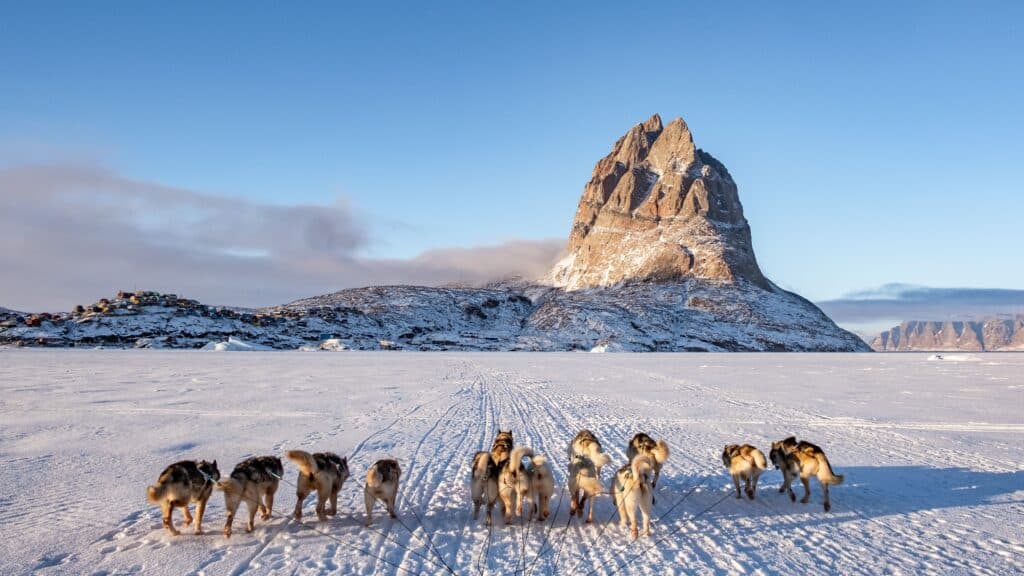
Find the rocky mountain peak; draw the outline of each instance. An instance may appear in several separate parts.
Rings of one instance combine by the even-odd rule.
[[[771,286],[759,269],[752,249],[749,226],[744,217],[736,186],[726,168],[708,153],[696,148],[689,128],[681,117],[664,126],[658,114],[644,122],[637,124],[616,142],[609,154],[598,162],[580,200],[570,235],[567,257],[554,268],[552,275],[555,285],[571,289],[611,285],[630,280],[669,280],[690,277],[730,281],[745,280],[763,288]]]

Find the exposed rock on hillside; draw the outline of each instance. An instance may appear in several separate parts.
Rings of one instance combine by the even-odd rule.
[[[878,351],[1024,351],[1024,314],[1011,318],[992,318],[981,321],[908,321],[882,333],[871,342],[872,348]]]

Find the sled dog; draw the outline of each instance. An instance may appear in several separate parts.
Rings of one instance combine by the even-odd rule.
[[[202,534],[202,522],[207,502],[211,495],[214,485],[221,477],[215,460],[211,462],[190,460],[177,462],[167,467],[160,475],[156,484],[148,487],[147,498],[149,502],[160,505],[163,513],[163,526],[173,535],[181,534],[174,526],[172,517],[174,508],[179,507],[183,508],[184,525],[190,525],[194,520],[188,509],[189,502],[196,502],[196,515],[195,534]]]
[[[286,453],[287,457],[298,466],[300,471],[297,483],[297,499],[293,515],[296,522],[302,519],[302,506],[307,496],[315,489],[318,497],[316,512],[319,521],[326,521],[328,516],[334,516],[337,512],[337,496],[343,484],[349,477],[347,458],[330,452],[315,453],[311,454],[300,450],[291,450]],[[329,501],[330,509],[326,508]]]
[[[570,460],[568,485],[570,494],[570,516],[577,515],[582,517],[584,508],[589,498],[590,504],[586,522],[590,524],[593,520],[594,497],[604,492],[597,468],[591,459],[586,456],[577,454],[572,456]]]
[[[577,455],[586,457],[596,468],[597,476],[600,477],[600,473],[603,466],[609,464],[611,460],[610,456],[602,452],[602,448],[601,444],[590,430],[583,429],[574,438],[569,448],[569,454],[570,462]]]
[[[498,467],[494,462],[490,452],[480,451],[475,453],[472,463],[470,482],[471,494],[474,507],[473,512],[473,519],[477,521],[481,506],[486,505],[486,524],[491,526],[493,509],[498,496]]]
[[[514,445],[512,431],[502,431],[499,429],[493,444],[491,451],[491,456],[496,466],[500,465],[508,459]]]
[[[271,517],[273,507],[274,497],[283,474],[283,467],[280,459],[274,456],[251,457],[236,465],[230,476],[217,482],[215,489],[224,492],[227,515],[224,530],[224,537],[231,537],[234,517],[241,502],[245,501],[249,515],[246,532],[252,532],[257,509],[261,515],[261,519],[266,520]]]
[[[499,495],[503,503],[505,524],[511,524],[513,509],[516,516],[523,516],[524,504],[528,509],[527,519],[537,518],[543,520],[549,516],[549,503],[554,490],[554,481],[546,457],[534,454],[533,449],[526,447],[517,447],[512,450],[507,462],[500,467],[499,478]],[[532,503],[532,509],[528,508]]]
[[[830,464],[825,454],[821,448],[814,444],[804,441],[797,442],[796,438],[791,436],[772,445],[773,462],[780,461],[785,463],[785,467],[780,467],[784,476],[784,488],[788,488],[793,478],[794,473],[798,473],[804,488],[804,495],[800,503],[808,503],[810,496],[810,477],[815,476],[818,480],[823,492],[825,512],[830,511],[831,507],[829,492],[829,486],[842,484],[845,476],[834,474]],[[796,467],[792,465],[791,461],[795,461]]]
[[[643,517],[643,536],[649,535],[650,529],[650,516],[653,503],[653,479],[655,467],[655,460],[647,454],[638,454],[631,462],[618,470],[612,482],[611,491],[613,495],[620,519],[619,526],[625,526],[628,518],[631,528],[631,539],[636,539],[640,533],[638,529],[636,508],[639,507]]]
[[[759,477],[767,468],[767,463],[763,453],[755,447],[748,444],[739,445],[735,444],[726,445],[722,454],[722,460],[733,480],[736,490],[736,498],[741,498],[740,480],[743,479],[745,483],[745,492],[750,500],[754,500]]]
[[[664,440],[660,440],[656,441],[648,435],[644,433],[638,433],[632,439],[627,447],[627,456],[631,461],[638,455],[645,454],[650,456],[654,470],[654,476],[651,485],[655,487],[660,476],[660,472],[669,455],[669,448],[667,444]]]
[[[385,504],[388,513],[391,518],[396,518],[395,506],[401,473],[401,469],[397,461],[393,459],[378,460],[368,471],[364,493],[364,499],[366,511],[366,526],[370,526],[372,522],[372,509],[376,500],[379,500]]]

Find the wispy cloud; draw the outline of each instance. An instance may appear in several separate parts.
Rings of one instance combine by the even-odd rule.
[[[94,165],[20,165],[0,170],[0,304],[22,310],[61,309],[108,295],[114,290],[138,288],[180,293],[214,303],[254,306],[273,304],[347,287],[389,283],[417,284],[480,283],[515,275],[539,277],[556,258],[564,243],[559,240],[511,240],[497,245],[431,250],[410,259],[367,259],[358,255],[370,242],[370,231],[342,197],[328,205],[273,205],[131,179]]]

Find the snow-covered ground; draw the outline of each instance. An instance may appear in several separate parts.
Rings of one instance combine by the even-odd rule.
[[[1024,354],[994,354],[930,361],[927,354],[711,354],[359,353],[0,350],[0,573],[146,574],[389,573],[471,574],[750,573],[938,573],[1007,574],[1024,572]],[[488,527],[470,519],[466,483],[472,451],[487,448],[498,427],[513,429],[516,440],[551,456],[556,477],[564,487],[566,446],[578,428],[592,428],[619,465],[624,461],[624,443],[638,430],[667,439],[673,451],[658,487],[652,535],[634,542],[615,524],[609,497],[599,499],[593,526],[569,520],[566,492],[560,487],[549,522]],[[187,458],[216,458],[225,476],[239,459],[256,454],[280,454],[291,447],[348,454],[354,473],[340,495],[340,514],[322,526],[316,522],[311,497],[302,524],[284,518],[294,505],[294,488],[282,483],[273,518],[248,535],[239,521],[229,542],[222,537],[223,498],[215,492],[204,524],[208,534],[171,537],[161,528],[159,510],[145,501],[145,489],[168,463]],[[812,502],[802,506],[777,493],[781,475],[773,469],[763,477],[757,501],[735,500],[719,457],[724,443],[749,441],[767,452],[771,441],[792,434],[820,444],[846,483],[832,490],[833,512],[823,513],[819,486],[812,483]],[[377,517],[371,530],[363,528],[361,480],[369,463],[390,454],[404,465],[398,522]],[[286,461],[286,480],[294,482],[297,471]]]

